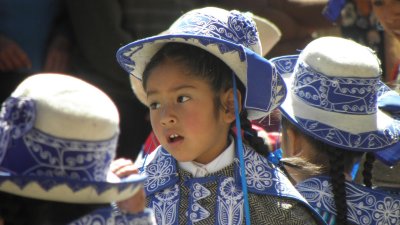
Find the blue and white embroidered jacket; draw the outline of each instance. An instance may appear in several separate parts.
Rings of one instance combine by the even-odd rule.
[[[346,186],[347,204],[348,208],[347,215],[348,221],[353,224],[364,225],[396,225],[400,224],[400,196],[390,195],[385,191],[372,189],[350,182],[346,182]],[[302,182],[297,184],[296,187],[299,191],[307,200],[320,214],[327,223],[331,225],[336,224],[335,220],[336,212],[334,199],[332,191],[332,186],[328,177],[319,176],[307,179]]]
[[[205,177],[193,178],[189,173],[178,168],[176,160],[164,149],[160,145],[148,158],[148,163],[141,169],[141,173],[145,173],[148,177],[145,183],[145,190],[147,195],[148,207],[153,209],[158,225],[197,224],[244,224],[243,194],[241,189],[239,164],[236,157],[232,165],[227,167],[224,174],[218,172]],[[318,215],[309,205],[284,175],[262,156],[246,145],[244,155],[252,224],[325,224]]]

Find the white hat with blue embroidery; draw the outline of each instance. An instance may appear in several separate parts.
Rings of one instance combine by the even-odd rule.
[[[272,59],[278,71],[284,78],[289,91],[287,97],[281,107],[281,113],[303,132],[327,144],[348,150],[367,152],[375,152],[389,147],[398,143],[400,134],[400,121],[379,108],[377,101],[378,97],[391,89],[383,89],[384,85],[380,80],[381,71],[379,60],[372,50],[355,42],[337,37],[323,37],[310,42],[298,56],[285,56]]]
[[[249,119],[258,119],[266,116],[282,102],[286,94],[285,85],[282,79],[276,72],[270,62],[261,56],[265,53],[262,49],[258,28],[262,29],[263,39],[268,39],[266,32],[271,31],[271,44],[263,44],[268,51],[279,39],[279,30],[275,29],[271,23],[268,23],[258,17],[253,16],[249,13],[242,13],[236,10],[228,11],[223,9],[212,7],[207,7],[190,11],[181,16],[165,33],[133,42],[119,49],[117,53],[117,59],[121,66],[131,75],[132,83],[138,96],[143,93],[143,88],[140,84],[142,79],[142,73],[151,59],[162,46],[169,42],[178,42],[196,46],[205,50],[219,58],[229,66],[246,88],[246,98],[244,102],[244,107],[248,109]],[[263,23],[268,25],[271,29],[264,29]]]
[[[116,146],[119,133],[119,116],[116,106],[106,94],[90,84],[71,76],[55,74],[40,74],[26,78],[2,105],[0,116],[0,191],[22,196],[44,200],[75,203],[104,203],[126,199],[134,195],[144,182],[145,177],[136,175],[123,180],[110,176],[108,172],[110,164],[116,153]]]

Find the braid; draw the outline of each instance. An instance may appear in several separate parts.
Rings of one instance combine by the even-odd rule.
[[[369,153],[366,154],[366,159],[364,163],[364,169],[362,173],[363,177],[363,181],[366,187],[372,188],[372,174],[373,162],[375,161],[375,157],[374,154],[369,152]]]
[[[344,164],[344,154],[340,151],[336,151],[328,150],[329,159],[330,167],[330,173],[332,186],[333,190],[332,190],[334,197],[337,215],[336,224],[341,225],[347,225],[347,211],[346,192],[345,187]]]
[[[266,157],[269,155],[270,151],[269,147],[265,144],[263,139],[260,137],[258,137],[257,131],[253,129],[250,120],[248,120],[247,115],[247,111],[245,110],[241,113],[240,117],[241,127],[243,129],[244,133],[244,138],[248,143],[251,147],[253,147],[256,152]]]

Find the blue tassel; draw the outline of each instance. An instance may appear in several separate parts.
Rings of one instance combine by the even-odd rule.
[[[237,140],[236,145],[237,143],[237,148],[236,148],[238,153],[240,164],[240,169],[242,176],[241,175],[242,190],[244,199],[244,203],[245,219],[246,225],[250,225],[250,213],[248,197],[247,184],[245,169],[244,157],[243,152],[244,154],[243,144],[241,134],[241,126],[239,114],[238,100],[237,91],[237,87],[235,78],[235,74],[232,74],[233,83],[234,97],[234,101],[235,113],[236,121],[237,133],[236,131]]]

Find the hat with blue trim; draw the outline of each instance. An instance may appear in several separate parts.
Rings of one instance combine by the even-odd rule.
[[[280,107],[281,111],[284,116],[303,132],[327,144],[351,151],[374,152],[385,149],[398,143],[400,132],[400,121],[378,107],[377,98],[389,90],[380,88],[384,85],[380,80],[380,62],[374,52],[370,49],[355,42],[337,37],[322,37],[309,43],[299,55],[279,57],[271,60],[284,78],[289,91],[284,103]]]
[[[122,180],[108,173],[110,164],[115,157],[117,141],[119,133],[119,116],[116,106],[106,94],[90,84],[71,76],[55,74],[39,74],[26,78],[2,105],[0,113],[0,191],[25,197],[54,201],[74,203],[104,203],[123,200],[128,198],[135,194],[143,184],[145,177],[140,175],[134,175],[126,179]]]
[[[159,50],[167,43],[172,42],[178,42],[196,46],[205,50],[219,58],[229,66],[246,88],[246,97],[244,101],[244,106],[248,111],[249,119],[258,119],[266,116],[282,102],[285,97],[286,91],[284,82],[274,69],[273,65],[261,56],[266,52],[263,52],[258,28],[263,29],[263,33],[267,32],[261,26],[263,20],[248,13],[242,13],[236,10],[228,11],[223,9],[212,7],[206,7],[189,11],[176,20],[167,31],[160,35],[138,40],[120,48],[117,53],[117,59],[120,64],[131,76],[131,82],[135,89],[137,96],[144,91],[141,84],[142,74],[150,60],[155,54]],[[276,38],[276,31],[271,29],[271,36],[272,44],[267,44],[266,51],[274,45],[279,38]]]

